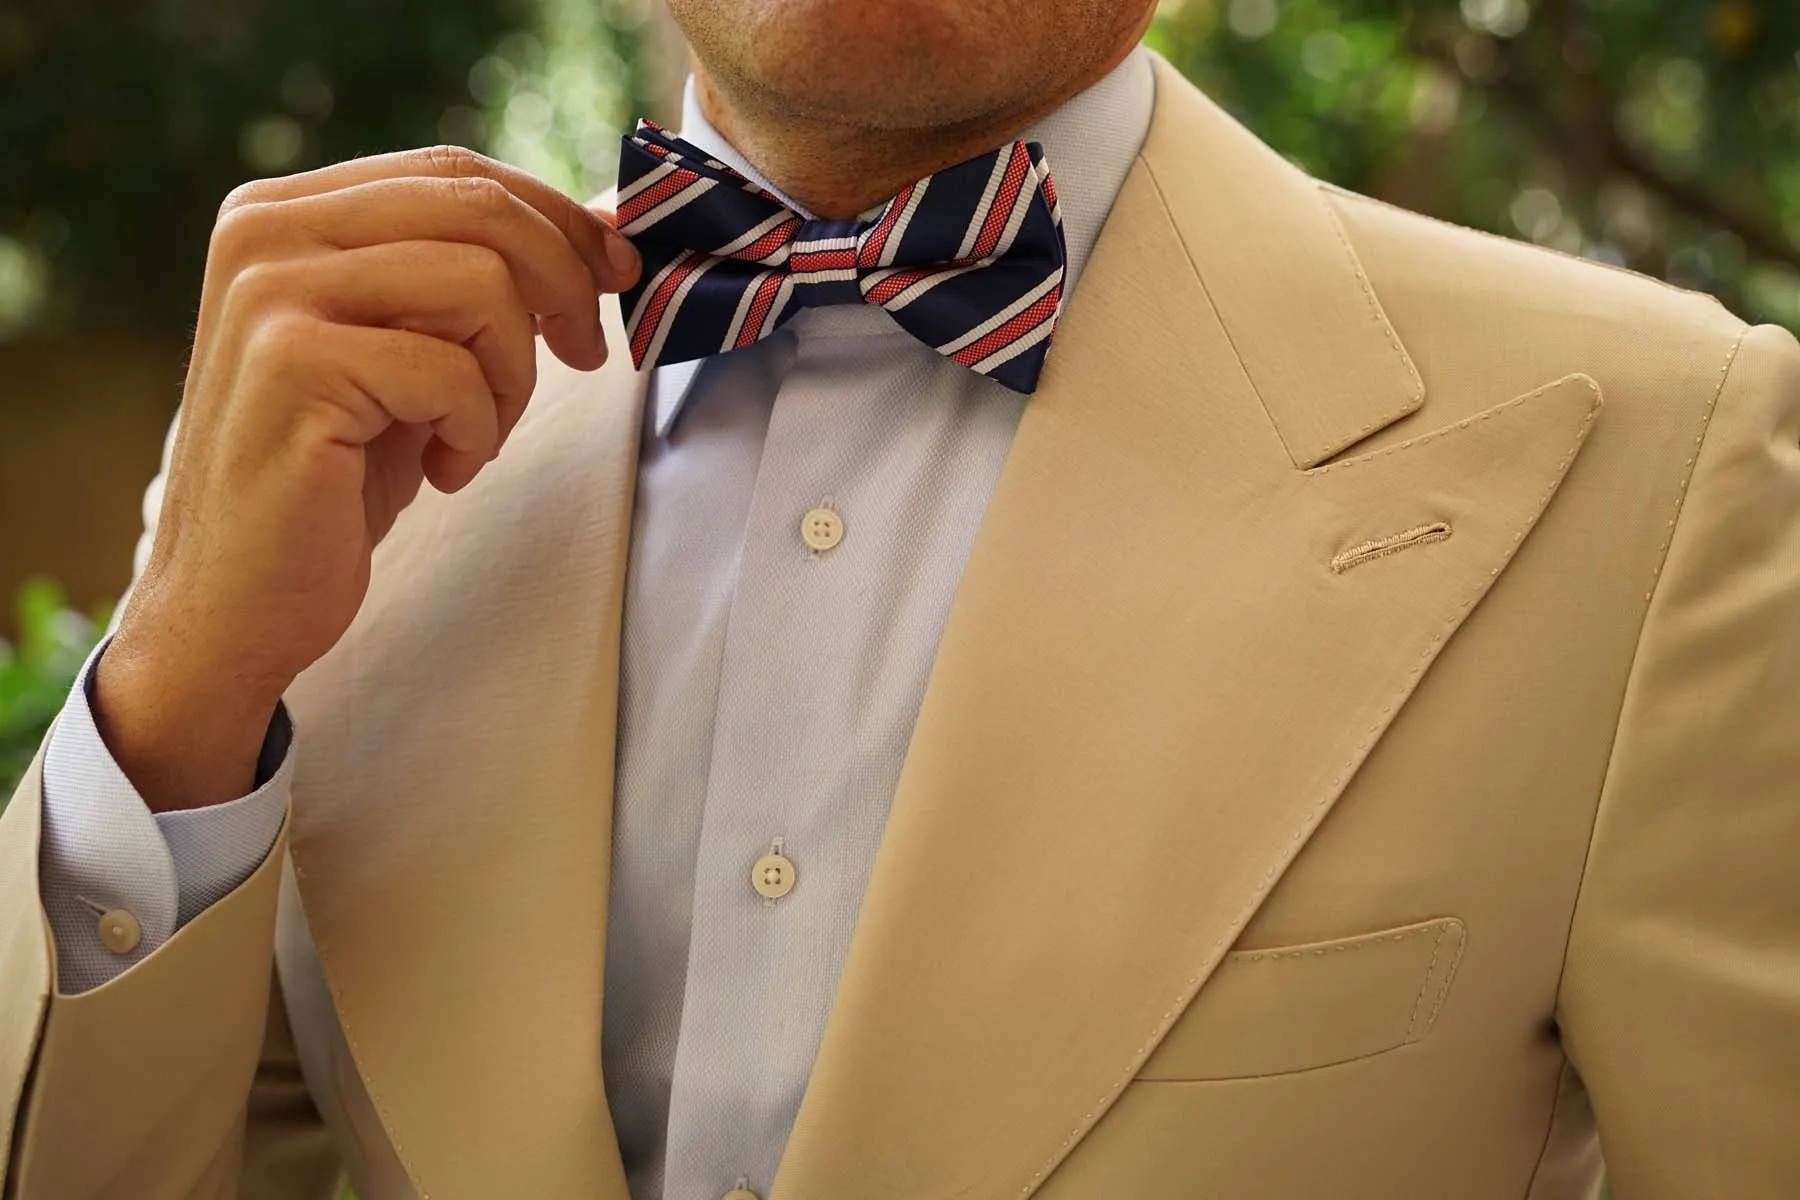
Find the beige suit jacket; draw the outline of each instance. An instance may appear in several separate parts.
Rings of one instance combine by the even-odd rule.
[[[1793,1200],[1800,1183],[1800,350],[1785,332],[1747,328],[1713,302],[1622,272],[1435,223],[1307,180],[1159,63],[1157,111],[1026,413],[954,604],[830,1022],[771,1200],[1567,1199],[1591,1195],[1604,1156],[1619,1200]],[[301,761],[283,853],[137,968],[91,994],[61,997],[37,891],[38,775],[28,777],[0,829],[0,1154],[19,1198],[313,1197],[340,1156],[370,1199],[625,1198],[599,1067],[619,626],[642,382],[620,355],[595,377],[544,362],[536,399],[506,453],[463,495],[422,497],[376,554],[374,587],[349,636],[293,690]]]

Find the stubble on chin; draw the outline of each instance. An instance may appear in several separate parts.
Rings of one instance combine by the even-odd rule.
[[[750,107],[777,119],[893,133],[944,129],[982,123],[1029,105],[1033,98],[1054,92],[1085,68],[1093,46],[1070,47],[1059,29],[1032,23],[1031,10],[1053,0],[907,0],[903,4],[865,0],[675,0],[674,8],[714,83],[736,107]],[[1093,2],[1117,12],[1108,0]]]

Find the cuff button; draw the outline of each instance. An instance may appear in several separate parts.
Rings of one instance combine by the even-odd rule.
[[[125,909],[114,908],[106,911],[98,918],[97,927],[99,940],[106,949],[116,955],[127,955],[137,948],[141,940],[141,926],[136,917]]]

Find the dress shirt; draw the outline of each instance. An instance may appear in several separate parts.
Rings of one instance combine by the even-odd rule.
[[[607,1092],[634,1200],[713,1200],[739,1184],[767,1194],[813,1064],[952,598],[1027,399],[934,353],[873,306],[809,308],[764,342],[722,357],[657,369],[649,386],[626,586],[602,1060]],[[45,771],[45,899],[57,937],[65,992],[97,985],[159,944],[205,901],[246,876],[268,851],[275,835],[245,814],[278,821],[292,767],[280,715],[257,792],[233,804],[182,816],[183,835],[148,819],[95,732],[84,687],[76,687],[52,741]],[[1023,135],[1043,144],[1064,214],[1069,295],[1148,130],[1155,85],[1142,50]],[[93,912],[68,898],[72,886],[99,905],[130,905],[145,929],[135,954],[116,958],[99,945]],[[681,135],[768,188],[769,184],[702,117],[689,84]],[[774,851],[790,864],[785,889],[752,877],[758,860]],[[221,833],[200,838],[191,831],[218,816]],[[186,835],[198,853],[177,857],[174,838]]]
[[[280,829],[293,772],[291,727],[285,707],[279,709],[262,746],[254,791],[229,803],[198,809],[152,814],[108,751],[98,731],[91,704],[94,668],[108,643],[104,640],[88,659],[59,716],[47,746],[42,771],[44,802],[40,864],[41,899],[57,943],[57,990],[66,995],[80,994],[107,982],[160,947],[180,927],[246,879],[265,858]],[[130,913],[140,927],[134,946],[111,950],[101,941],[99,917],[115,909]]]

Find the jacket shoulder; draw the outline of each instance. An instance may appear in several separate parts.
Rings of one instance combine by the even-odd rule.
[[[1714,299],[1620,267],[1450,224],[1330,185],[1321,185],[1377,298],[1430,385],[1433,376],[1470,378],[1471,371],[1527,391],[1547,378],[1578,371],[1596,377],[1611,399],[1642,395],[1662,404],[1709,400],[1721,366],[1750,327]]]

